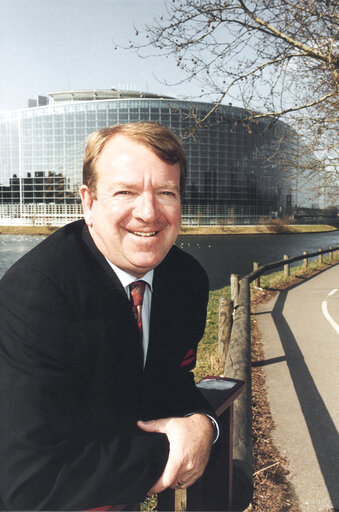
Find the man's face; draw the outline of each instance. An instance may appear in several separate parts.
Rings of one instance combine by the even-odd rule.
[[[158,265],[164,258],[176,240],[180,226],[181,216],[180,189],[180,168],[178,163],[173,165],[163,161],[147,147],[120,134],[115,136],[107,142],[96,164],[97,178],[97,190],[96,199],[93,199],[87,186],[83,185],[80,189],[85,219],[95,243],[104,256],[118,267],[137,277],[142,277],[145,273]]]

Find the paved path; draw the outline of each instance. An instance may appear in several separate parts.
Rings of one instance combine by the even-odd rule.
[[[271,409],[276,428],[273,432],[275,443],[289,462],[290,478],[300,502],[301,512],[323,512],[331,510],[339,510],[339,439],[338,435],[339,423],[339,264],[312,278],[281,292],[269,302],[258,307],[256,316],[262,336],[265,354],[264,365]]]

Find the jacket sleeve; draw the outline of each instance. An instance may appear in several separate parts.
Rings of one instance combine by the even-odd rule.
[[[81,404],[83,400],[81,385],[81,372],[76,363],[81,367],[81,349],[74,351],[67,330],[71,311],[64,296],[51,281],[38,273],[12,271],[1,281],[0,288],[0,490],[3,510],[82,510],[112,504],[127,503],[143,500],[147,491],[160,476],[166,463],[168,454],[168,443],[165,435],[145,433],[136,427],[134,421],[124,421],[103,425],[82,425]]]

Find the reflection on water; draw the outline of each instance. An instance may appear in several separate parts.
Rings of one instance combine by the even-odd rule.
[[[291,234],[269,235],[249,235],[179,236],[176,245],[197,258],[206,270],[209,276],[211,289],[217,289],[229,284],[229,277],[232,272],[242,276],[252,271],[254,261],[264,264],[282,259],[285,254],[291,257],[300,255],[305,251],[310,253],[322,249],[339,246],[339,231],[323,233]],[[39,236],[9,235],[0,235],[0,277],[22,255],[41,241],[45,237]]]

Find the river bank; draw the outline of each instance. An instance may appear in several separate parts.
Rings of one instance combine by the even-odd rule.
[[[218,226],[182,226],[179,235],[238,235],[261,234],[314,233],[328,232],[338,230],[338,227],[327,225],[298,225],[278,223],[263,225],[240,225]],[[47,236],[60,228],[52,226],[0,226],[0,234],[21,235],[40,235]]]
[[[259,225],[240,225],[218,226],[205,226],[189,227],[183,226],[180,231],[180,235],[235,235],[240,234],[247,235],[252,234],[256,235],[261,234],[268,234],[315,233],[328,232],[338,230],[338,227],[327,225],[300,225],[277,223],[271,223],[273,224]]]

